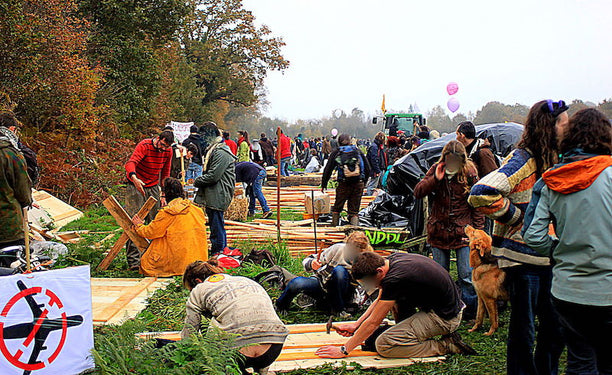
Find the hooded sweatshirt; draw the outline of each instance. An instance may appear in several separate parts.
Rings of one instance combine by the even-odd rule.
[[[136,230],[139,235],[152,241],[146,252],[142,255],[141,264],[141,269],[144,274],[149,276],[164,277],[182,275],[187,265],[196,260],[208,260],[206,229],[206,220],[203,210],[186,199],[176,198],[158,212],[154,220],[150,224],[138,226]]]
[[[523,230],[524,242],[539,253],[552,258],[554,262],[553,272],[552,295],[557,299],[578,304],[600,306],[612,306],[612,254],[609,241],[612,235],[612,156],[587,154],[578,149],[564,156],[563,162],[546,172],[534,187],[532,199],[526,211]]]

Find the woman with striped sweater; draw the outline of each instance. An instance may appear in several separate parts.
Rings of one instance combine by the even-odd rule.
[[[492,254],[498,257],[498,265],[505,270],[512,311],[510,321],[507,351],[507,374],[556,374],[558,370],[558,360],[564,346],[557,317],[552,306],[550,293],[552,272],[549,258],[542,256],[526,245],[521,236],[524,213],[531,199],[533,186],[546,170],[558,162],[559,144],[568,123],[567,107],[563,101],[544,100],[537,103],[531,108],[527,117],[522,138],[517,147],[507,158],[500,168],[481,179],[472,189],[468,200],[470,204],[495,221],[493,232],[493,245]],[[536,324],[536,315],[539,323],[537,327],[537,345],[534,351]]]

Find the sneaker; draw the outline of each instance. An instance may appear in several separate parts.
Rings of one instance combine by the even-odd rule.
[[[267,219],[272,216],[272,211],[270,210],[271,211],[264,212],[262,216],[262,219]]]
[[[478,352],[462,340],[462,339],[459,333],[456,331],[448,335],[443,335],[442,340],[446,341],[448,344],[449,353],[455,354],[470,355],[478,355]]]

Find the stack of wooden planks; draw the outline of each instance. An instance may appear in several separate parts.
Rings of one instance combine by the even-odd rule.
[[[226,220],[226,227],[228,243],[232,246],[236,246],[246,242],[256,247],[276,240],[277,236],[276,219],[265,220],[257,219],[248,223]],[[301,220],[299,221],[281,221],[281,239],[286,242],[290,252],[294,257],[314,253],[314,229],[312,220]],[[304,200],[305,194],[309,194],[314,188],[310,186],[281,187],[281,209],[290,209],[301,212],[305,212]],[[317,236],[319,249],[329,246],[334,243],[341,242],[345,236],[344,228],[340,227],[334,228],[317,225]],[[269,206],[275,214],[277,201],[276,188],[264,187],[263,191]],[[367,206],[375,197],[371,196],[363,196],[361,204],[362,208]],[[330,189],[325,192],[330,195],[332,205],[335,198],[335,190]]]

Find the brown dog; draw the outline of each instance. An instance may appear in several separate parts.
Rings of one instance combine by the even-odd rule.
[[[476,320],[474,326],[468,331],[472,332],[480,328],[483,322],[486,308],[491,324],[490,330],[485,335],[491,335],[497,330],[499,323],[497,304],[497,300],[508,300],[508,294],[504,287],[505,272],[498,268],[496,259],[491,255],[492,239],[486,232],[474,228],[468,225],[465,229],[465,233],[469,239],[470,253],[470,265],[472,268],[472,282],[478,297],[478,307]]]

